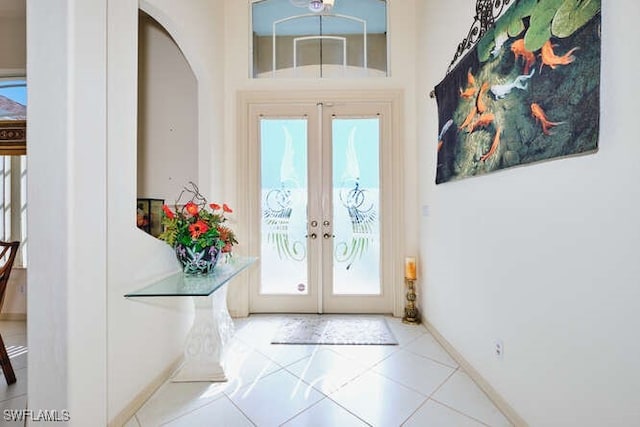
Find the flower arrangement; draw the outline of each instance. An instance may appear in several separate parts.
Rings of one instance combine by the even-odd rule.
[[[177,250],[179,246],[187,248],[194,252],[199,252],[209,248],[217,248],[216,252],[231,253],[233,245],[238,243],[234,231],[225,224],[227,221],[226,214],[234,212],[226,203],[222,204],[210,203],[200,194],[195,184],[191,182],[191,189],[185,187],[176,202],[173,211],[168,205],[163,205],[162,223],[164,227],[164,231],[158,237]],[[185,205],[179,204],[185,193],[191,194],[191,198]]]

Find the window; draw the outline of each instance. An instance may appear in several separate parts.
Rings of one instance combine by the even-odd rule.
[[[252,77],[257,78],[299,77],[316,78],[366,77],[387,75],[387,2],[383,0],[255,0],[252,4],[252,42],[253,66]]]
[[[0,213],[2,217],[0,224],[0,239],[6,241],[21,241],[21,246],[13,266],[26,266],[26,217],[27,213],[26,182],[27,178],[26,145],[26,80],[23,73],[0,72]]]
[[[0,221],[0,240],[7,241],[20,241],[21,245],[18,254],[14,263],[14,267],[26,267],[27,255],[26,251],[27,219],[27,200],[26,196],[27,166],[26,155],[20,156],[0,156],[0,173],[2,178],[0,181],[0,212],[2,216],[2,221]]]

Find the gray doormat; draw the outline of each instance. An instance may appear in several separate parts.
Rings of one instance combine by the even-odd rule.
[[[275,344],[313,344],[336,345],[397,345],[398,343],[383,317],[379,316],[335,315],[297,315],[285,319],[270,343]]]

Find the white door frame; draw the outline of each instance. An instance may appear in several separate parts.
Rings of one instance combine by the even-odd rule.
[[[403,169],[402,116],[401,112],[403,104],[402,92],[395,90],[373,91],[241,91],[238,96],[238,131],[239,141],[237,155],[238,235],[249,236],[239,249],[247,255],[258,256],[260,252],[260,215],[251,215],[251,212],[261,212],[259,198],[255,197],[257,179],[254,165],[259,164],[259,150],[250,148],[255,131],[251,129],[253,117],[260,108],[270,105],[285,105],[298,104],[302,105],[341,103],[384,104],[386,114],[390,114],[389,129],[383,129],[380,135],[381,141],[381,159],[388,163],[388,167],[382,168],[384,175],[381,182],[389,196],[389,203],[381,204],[381,215],[388,224],[382,226],[381,238],[384,242],[381,258],[387,264],[381,269],[383,292],[390,293],[387,306],[377,311],[401,315],[401,299],[404,295],[403,266],[404,255],[403,222]],[[247,289],[244,293],[247,313],[266,311],[263,307],[256,307],[251,298],[251,291]],[[355,313],[369,311],[361,309],[361,305],[354,304],[353,297],[349,297],[345,299],[347,306],[340,309]],[[257,286],[259,278],[259,269],[255,268],[250,271],[246,285],[253,287]],[[317,306],[302,311],[321,312],[322,299],[316,296]],[[290,311],[273,307],[269,311]]]

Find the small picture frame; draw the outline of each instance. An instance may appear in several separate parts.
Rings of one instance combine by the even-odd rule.
[[[163,232],[162,219],[162,207],[164,204],[164,199],[142,198],[137,198],[136,223],[137,227],[150,234],[155,237],[157,237]]]

